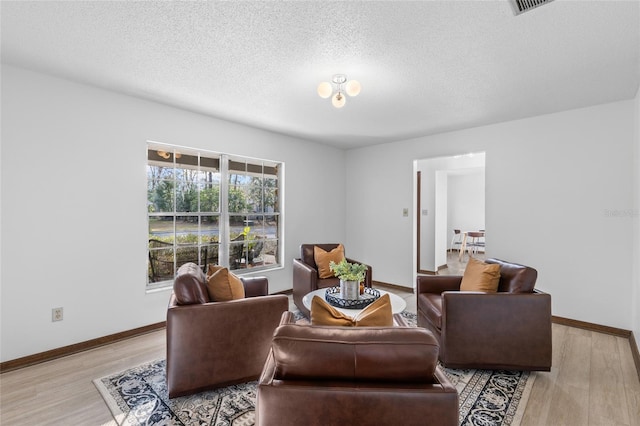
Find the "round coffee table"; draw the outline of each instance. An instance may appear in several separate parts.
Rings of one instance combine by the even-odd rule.
[[[385,294],[389,295],[392,307],[392,314],[400,314],[406,307],[406,301],[402,298],[390,292],[378,289],[375,290],[379,291],[381,296]],[[323,288],[310,292],[303,297],[303,304],[307,309],[311,310],[311,302],[314,296],[318,296],[325,300],[325,294],[327,289]],[[337,310],[349,316],[354,317],[364,309],[350,309],[332,306]]]

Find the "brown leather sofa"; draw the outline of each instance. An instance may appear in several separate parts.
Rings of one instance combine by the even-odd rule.
[[[294,303],[302,313],[309,317],[309,311],[304,305],[302,301],[303,297],[310,292],[318,289],[336,286],[340,284],[338,277],[327,278],[323,279],[319,278],[318,269],[314,257],[314,246],[317,246],[326,251],[330,251],[339,246],[336,242],[335,244],[302,244],[300,247],[300,258],[293,259],[293,299]],[[364,284],[367,288],[372,286],[372,270],[371,266],[367,266],[367,271]],[[356,260],[345,258],[349,263],[363,263]]]
[[[440,344],[439,360],[448,368],[465,368],[550,371],[552,358],[551,313],[551,296],[534,288],[538,271],[529,267],[496,259],[489,259],[484,262],[500,265],[500,279],[497,293],[459,292],[462,276],[418,276],[417,281],[417,321],[419,326],[431,331],[438,339]]]
[[[294,324],[293,314],[288,312],[282,315],[281,325],[274,334],[272,347],[259,380],[256,411],[256,424],[261,426],[366,425],[430,425],[451,426],[458,425],[458,396],[456,390],[437,363],[438,342],[429,331],[415,327],[329,327]]]
[[[245,291],[245,298],[223,302],[211,302],[206,288],[206,276],[196,264],[188,263],[179,268],[174,283],[174,289],[167,311],[167,348],[166,371],[168,392],[170,398],[199,392],[203,390],[258,379],[269,350],[274,330],[278,326],[282,313],[288,310],[288,299],[286,295],[268,295],[268,280],[264,277],[241,278]]]

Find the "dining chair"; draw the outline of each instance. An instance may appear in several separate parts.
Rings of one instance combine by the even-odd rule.
[[[461,247],[462,243],[462,234],[460,229],[453,229],[453,234],[450,245],[450,250],[452,253],[456,245]],[[457,249],[460,250],[460,249],[461,248]]]
[[[484,238],[485,234],[484,231],[468,231],[467,234],[467,242],[466,246],[467,250],[470,254],[473,253],[477,253],[480,247],[484,250],[485,245]]]

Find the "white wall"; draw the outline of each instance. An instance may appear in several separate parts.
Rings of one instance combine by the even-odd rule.
[[[435,176],[436,178],[436,187],[435,191],[436,195],[435,204],[435,242],[434,246],[435,250],[435,263],[433,271],[437,271],[442,266],[446,265],[447,261],[447,227],[448,195],[448,190],[449,180],[447,171],[437,171]]]
[[[640,233],[637,214],[632,220],[612,214],[640,204],[640,177],[632,171],[640,165],[640,100],[626,101],[349,151],[345,155],[341,150],[243,126],[146,101],[2,65],[1,193],[0,360],[5,361],[165,320],[169,291],[145,294],[146,260],[146,139],[286,162],[285,268],[267,274],[272,292],[291,288],[291,261],[302,242],[344,241],[349,255],[373,266],[375,280],[411,287],[415,278],[413,201],[415,196],[413,160],[486,150],[486,229],[491,231],[487,255],[532,265],[540,271],[538,286],[552,294],[554,315],[632,330],[640,340]],[[346,187],[344,211],[338,202],[327,209],[317,202],[319,186]],[[65,321],[51,323],[51,307],[64,306]],[[528,238],[528,244],[515,243],[513,235]],[[409,217],[402,217],[402,208],[409,208]],[[326,173],[327,163],[335,165]]]
[[[453,236],[453,229],[459,229],[463,231],[477,231],[482,229],[486,230],[485,219],[485,180],[484,169],[477,169],[472,172],[464,174],[450,174],[448,181],[449,204],[448,215],[448,220],[449,236]],[[450,237],[447,245],[452,241]]]
[[[623,101],[603,105],[348,151],[347,156],[347,218],[346,245],[374,267],[373,279],[412,288],[414,280],[412,209],[409,218],[402,217],[402,208],[412,206],[413,192],[413,159],[445,156],[468,152],[486,151],[486,211],[487,255],[533,266],[539,270],[538,288],[551,293],[554,315],[626,329],[632,328],[632,220],[614,216],[613,212],[628,210],[633,201],[634,110],[634,101]]]
[[[421,172],[421,189],[420,193],[421,203],[421,212],[427,211],[427,214],[421,213],[420,224],[420,270],[433,272],[437,270],[436,258],[437,232],[437,219],[442,217],[442,212],[443,202],[446,210],[446,187],[447,183],[446,178],[442,176],[440,172],[447,169],[449,164],[449,158],[435,158],[422,160],[416,162],[416,171]],[[413,205],[409,205],[409,211],[413,210]]]
[[[276,160],[285,162],[285,216],[284,269],[267,273],[271,293],[292,288],[292,262],[301,243],[344,241],[344,208],[339,202],[326,209],[317,188],[342,188],[344,184],[344,152],[330,147],[247,127],[138,99],[7,66],[2,66],[2,174],[1,345],[1,360],[5,361],[165,320],[169,291],[145,294],[147,225],[146,218],[146,140],[152,140],[203,149]],[[64,321],[52,323],[50,310],[55,307],[64,307]],[[355,247],[348,247],[350,255],[357,255]],[[327,173],[326,164],[332,164],[331,173]]]

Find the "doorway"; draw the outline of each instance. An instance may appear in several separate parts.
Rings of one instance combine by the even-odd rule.
[[[447,268],[448,254],[453,250],[460,249],[460,245],[451,246],[455,228],[462,231],[485,230],[485,152],[461,155],[414,160],[414,170],[416,178],[416,191],[414,211],[416,211],[415,236],[415,257],[417,265],[416,272],[423,274],[437,274],[443,269]]]

